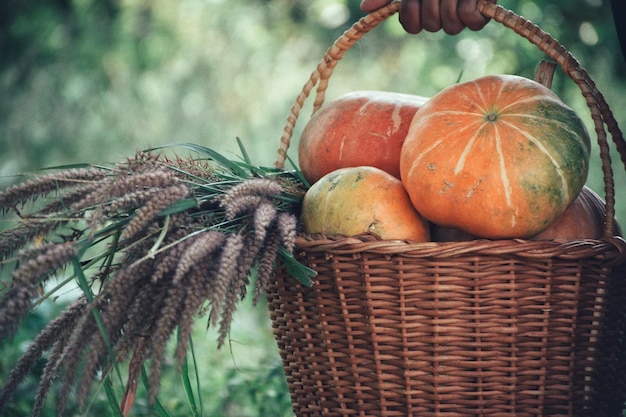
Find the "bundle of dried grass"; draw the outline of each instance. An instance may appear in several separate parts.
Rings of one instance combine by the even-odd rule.
[[[305,281],[309,272],[291,258],[295,240],[299,207],[305,187],[296,172],[252,166],[249,161],[233,162],[208,149],[193,145],[186,145],[199,155],[194,159],[169,158],[155,152],[142,152],[124,162],[111,167],[88,166],[56,170],[0,192],[0,213],[5,216],[16,215],[20,222],[0,235],[0,262],[5,264],[18,259],[11,284],[0,290],[0,342],[10,339],[32,307],[53,294],[41,292],[42,285],[59,271],[66,271],[64,283],[77,282],[84,294],[68,307],[39,334],[5,380],[0,395],[0,413],[34,364],[48,351],[47,362],[31,414],[39,415],[53,381],[59,377],[58,414],[62,413],[74,387],[79,405],[84,404],[94,380],[108,374],[119,363],[130,359],[128,381],[121,407],[125,414],[130,408],[143,366],[149,362],[150,397],[153,401],[158,391],[160,373],[168,341],[178,329],[178,340],[175,355],[180,368],[186,356],[193,321],[208,314],[210,324],[219,326],[218,346],[222,346],[227,338],[237,302],[245,297],[252,275],[255,303],[264,292],[271,278],[278,257],[293,270],[296,277]]]

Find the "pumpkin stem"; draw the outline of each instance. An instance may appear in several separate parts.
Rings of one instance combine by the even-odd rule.
[[[486,121],[490,122],[494,122],[498,119],[498,115],[497,112],[493,112],[486,114]]]
[[[534,80],[540,83],[551,90],[552,84],[556,67],[556,63],[551,61],[541,60],[536,69]]]

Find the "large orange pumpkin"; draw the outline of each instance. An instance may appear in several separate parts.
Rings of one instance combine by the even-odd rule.
[[[540,232],[561,215],[574,200],[585,183],[589,163],[590,141],[588,133],[581,119],[550,90],[537,82],[519,76],[505,75],[494,75],[451,86],[432,97],[415,115],[403,146],[400,163],[402,180],[416,209],[432,222],[443,226],[456,228],[479,237],[492,238],[530,237]]]
[[[399,93],[378,91],[355,91],[341,96],[321,107],[310,119],[303,130],[299,144],[299,166],[304,176],[310,183],[314,183],[324,175],[340,168],[359,166],[374,166],[400,178],[399,161],[403,142],[414,114],[427,99],[422,97]]]
[[[374,233],[385,239],[397,239],[424,242],[430,240],[429,223],[415,210],[400,180],[386,172],[374,167],[362,166],[338,169],[326,175],[310,187],[303,199],[301,221],[304,231],[309,234],[320,233],[328,235],[340,235],[353,236],[366,233]]]

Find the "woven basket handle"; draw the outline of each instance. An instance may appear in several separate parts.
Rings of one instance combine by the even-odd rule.
[[[511,29],[536,46],[559,65],[562,69],[578,86],[590,110],[598,141],[605,186],[606,213],[604,237],[608,239],[613,239],[613,219],[615,215],[615,188],[611,163],[610,149],[605,128],[605,124],[612,137],[614,143],[626,168],[626,142],[609,106],[589,75],[576,59],[566,48],[535,24],[509,10],[488,0],[478,0],[478,8],[483,15]],[[313,103],[313,114],[322,106],[329,80],[337,64],[348,50],[360,39],[379,24],[398,12],[401,1],[395,1],[374,11],[357,21],[336,40],[326,53],[303,87],[290,111],[279,145],[276,167],[283,169],[297,119],[304,104],[313,89],[317,85],[316,97]]]

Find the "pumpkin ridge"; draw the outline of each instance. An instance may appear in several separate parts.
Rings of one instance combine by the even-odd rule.
[[[557,121],[553,119],[549,119],[544,116],[534,115],[535,114],[519,113],[508,113],[502,116],[504,117],[517,118],[522,118],[530,120],[537,121],[544,124],[547,119],[551,122],[555,122]]]
[[[481,112],[487,107],[487,102],[481,94],[480,89],[478,85],[469,85],[472,84],[476,84],[474,81],[466,83],[465,88],[460,89],[456,92],[454,96],[456,100],[461,100],[467,104],[472,107],[478,107]],[[476,95],[480,96],[482,100],[482,105],[476,101]],[[429,107],[434,104],[430,103],[426,103]],[[454,107],[460,107],[457,103]],[[453,88],[452,86],[447,88]],[[439,105],[438,101],[436,105]]]
[[[434,117],[439,116],[454,115],[471,116],[475,116],[483,118],[485,114],[488,111],[484,111],[481,109],[478,111],[472,111],[450,110],[443,110],[435,112],[431,115]]]
[[[502,122],[523,136],[536,146],[542,153],[548,157],[561,181],[562,188],[561,189],[561,195],[564,200],[568,199],[570,195],[570,192],[566,177],[560,163],[558,161],[546,147],[537,138],[526,131],[521,129],[517,126],[513,124],[504,121]]]
[[[537,115],[524,113],[508,113],[502,117],[510,118],[525,119],[534,121],[542,124],[546,124],[546,120],[548,120],[550,125],[563,130],[570,134],[585,151],[587,155],[589,154],[588,150],[588,145],[584,141],[580,134],[572,128],[571,124],[567,123],[555,118],[548,118],[544,116]]]
[[[472,94],[468,98],[468,102],[478,107],[482,114],[486,113],[489,106],[487,101],[484,95],[479,83],[475,80],[468,84],[468,88],[470,87],[473,89]],[[480,99],[480,103],[475,99],[476,95]]]
[[[372,104],[368,101],[365,101],[359,108],[358,113],[359,111],[359,115],[362,115],[366,114],[367,110],[366,109]]]
[[[463,133],[469,130],[476,129],[475,125],[479,124],[481,129],[483,125],[487,123],[478,120],[467,123],[466,125],[458,127],[458,131],[452,131],[442,136],[437,146],[441,145],[445,146],[450,144],[450,141],[454,140],[459,133]],[[428,148],[427,152],[433,149],[432,148]],[[477,136],[479,135],[474,135]]]
[[[413,165],[411,167],[411,172],[422,160],[423,158],[433,150],[439,147],[444,141],[444,139],[439,139],[438,141],[434,142],[431,146],[427,148],[413,161]]]
[[[514,104],[517,102],[512,102],[503,106],[501,103],[503,100],[506,104],[510,100],[505,92],[509,83],[505,80],[500,80],[499,87],[495,93],[492,93],[487,90],[485,91],[478,82],[475,86],[478,95],[482,102],[482,106],[481,110],[484,116],[495,111],[500,115],[504,108]],[[497,108],[493,108],[495,104],[497,104]]]
[[[467,143],[458,159],[457,163],[453,172],[456,176],[464,168],[467,156],[470,152],[474,144],[478,139],[479,133],[488,122],[483,122],[480,127],[476,129],[476,133],[467,141]],[[475,127],[472,125],[470,125],[461,130],[461,131],[469,129]]]
[[[583,137],[576,131],[572,128],[571,124],[562,121],[557,119],[549,119],[552,125],[566,131],[567,133],[571,134],[571,136],[575,138],[577,142],[583,149],[586,155],[588,157],[590,152],[589,149],[589,144],[585,142]],[[540,119],[541,119],[541,116],[535,116]]]
[[[498,159],[500,170],[500,177],[502,181],[506,204],[510,207],[513,207],[511,193],[511,184],[509,179],[508,172],[505,161],[505,156],[502,149],[502,138],[500,130],[496,125],[494,135],[496,147],[496,152]],[[515,215],[512,215],[512,226],[515,226],[516,222]]]
[[[343,155],[344,147],[347,141],[349,140],[347,135],[344,135],[341,140],[339,148],[338,156],[338,160],[341,161],[343,161]]]
[[[429,153],[440,145],[443,141],[443,139],[439,139],[428,148],[421,152],[418,157],[411,161],[411,166],[408,173],[408,177],[412,176],[413,171],[417,168],[422,159]]]
[[[393,126],[390,126],[391,131],[389,134],[389,136],[396,132],[400,129],[402,123],[402,119],[400,114],[401,110],[400,106],[396,105],[393,110],[392,115],[391,113],[391,118],[393,122]]]
[[[509,81],[499,78],[499,87],[495,93],[495,97],[490,100],[492,107],[494,103],[499,103],[499,111],[503,110],[502,109],[501,101],[505,100],[505,103],[508,99],[508,95],[504,93],[509,84]],[[482,98],[484,95],[482,88],[478,87],[478,90]],[[510,103],[514,104],[515,102]],[[485,100],[487,99],[482,99]]]
[[[541,97],[529,97],[517,100],[501,106],[499,109],[500,112],[505,113],[509,111],[518,107],[525,105],[532,105],[534,101],[540,103],[543,101]],[[520,113],[507,113],[507,116],[515,114],[522,114]],[[524,114],[527,116],[529,114]]]

